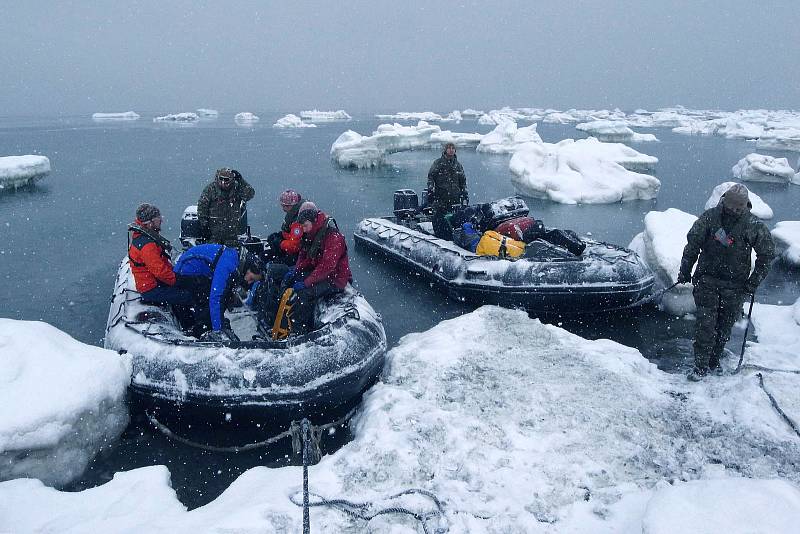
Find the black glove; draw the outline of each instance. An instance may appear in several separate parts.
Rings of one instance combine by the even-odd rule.
[[[677,282],[678,284],[682,284],[691,283],[691,275],[688,273],[680,272],[677,278]]]

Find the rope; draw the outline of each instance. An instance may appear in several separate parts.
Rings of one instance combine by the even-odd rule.
[[[768,391],[764,383],[764,379],[762,373],[758,372],[756,376],[758,377],[759,381],[759,385],[768,397],[773,407],[777,412],[783,419],[791,428],[798,437],[800,437],[800,430],[795,422],[781,409],[773,395]]]
[[[240,453],[268,446],[287,437],[292,437],[293,450],[297,453],[301,452],[301,447],[295,447],[296,443],[302,443],[301,426],[293,421],[288,430],[280,433],[266,440],[235,446],[216,446],[191,440],[177,434],[161,422],[153,415],[146,411],[145,413],[153,427],[169,439],[188,446],[213,452],[226,453]],[[357,405],[341,418],[333,422],[318,426],[311,426],[311,432],[317,436],[315,450],[317,460],[322,456],[319,444],[322,433],[330,428],[340,426],[350,419],[356,410]]]
[[[433,501],[436,509],[426,512],[419,512],[400,506],[392,506],[375,510],[373,502],[355,502],[343,499],[327,499],[317,494],[311,493],[306,494],[306,490],[304,486],[304,499],[302,503],[298,500],[296,492],[290,496],[290,501],[297,506],[306,506],[311,507],[328,506],[339,510],[349,516],[358,519],[364,520],[368,522],[377,516],[391,514],[400,514],[409,515],[421,523],[424,532],[428,534],[432,532],[429,528],[429,521],[435,518],[444,518],[444,511],[443,506],[435,494],[423,489],[411,488],[386,497],[383,501],[389,501],[406,495],[417,494],[427,497]],[[447,532],[447,527],[437,527],[432,531],[438,534]],[[313,496],[317,500],[306,503],[307,496]],[[304,534],[309,533],[304,530]]]
[[[738,374],[741,370],[744,356],[747,337],[748,332],[750,324],[754,303],[755,295],[754,292],[751,296],[751,300],[748,313],[747,319],[747,323],[743,338],[743,339],[740,357],[734,374]]]
[[[311,439],[311,424],[305,417],[301,422],[302,435],[303,441],[302,453],[303,473],[303,534],[310,534],[310,518],[309,501],[308,478],[308,473],[309,451]]]
[[[800,370],[792,369],[778,369],[770,368],[763,366],[752,364],[745,364],[741,366],[741,369],[749,369],[757,371],[774,372],[783,373],[800,374]]]

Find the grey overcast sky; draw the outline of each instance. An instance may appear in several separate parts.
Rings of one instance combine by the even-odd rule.
[[[750,108],[800,108],[800,12],[797,2],[672,0],[654,1],[407,1],[357,0],[352,2],[147,0],[135,1],[76,1],[0,0],[0,116],[125,110],[175,112],[211,107],[223,111],[297,111],[310,108],[345,109],[352,112],[484,109],[506,106],[654,108],[676,104],[727,109]]]

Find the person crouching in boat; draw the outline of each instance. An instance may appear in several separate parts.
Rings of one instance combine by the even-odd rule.
[[[279,195],[279,203],[284,215],[284,220],[281,226],[281,230],[267,236],[267,250],[265,254],[267,260],[271,263],[280,263],[290,266],[295,265],[303,232],[301,226],[297,221],[298,214],[304,204],[311,204],[304,201],[300,193],[288,188]]]
[[[284,278],[283,285],[292,288],[297,296],[292,309],[292,333],[301,335],[313,329],[315,303],[321,298],[344,290],[347,284],[352,280],[345,238],[339,231],[335,220],[316,208],[310,208],[299,211],[298,220],[303,230],[303,236],[297,262]]]
[[[210,330],[202,334],[200,339],[204,341],[240,341],[232,330],[228,319],[224,318],[224,311],[233,297],[233,290],[254,258],[243,248],[239,251],[235,248],[217,244],[203,244],[192,247],[182,254],[174,267],[174,272],[182,277],[185,285],[191,288],[196,297],[197,316],[204,328],[210,326]]]
[[[128,226],[131,236],[128,253],[129,263],[137,291],[141,294],[141,303],[159,305],[171,305],[175,315],[182,329],[187,330],[192,328],[194,321],[191,310],[194,300],[192,291],[178,286],[176,275],[173,270],[170,254],[172,247],[169,241],[160,235],[162,217],[159,208],[152,204],[144,203],[137,207],[135,222]]]

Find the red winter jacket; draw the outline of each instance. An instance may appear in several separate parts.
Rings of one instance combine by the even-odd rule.
[[[296,265],[296,269],[300,272],[312,271],[303,280],[306,286],[309,287],[326,280],[339,289],[343,289],[352,279],[344,236],[335,228],[330,228],[322,243],[318,254],[314,259],[308,255],[308,246],[301,247]],[[328,217],[321,210],[313,224],[312,229],[306,236],[307,242],[311,242],[316,234],[328,223]]]
[[[303,234],[302,226],[299,222],[294,222],[290,225],[289,232],[281,232],[283,239],[280,243],[280,249],[290,256],[294,256],[299,253]]]
[[[170,286],[176,284],[176,277],[169,257],[162,247],[149,237],[138,232],[133,232],[131,244],[128,252],[130,268],[134,278],[137,292],[143,293],[156,287],[159,281]],[[142,225],[138,219],[134,223]]]

